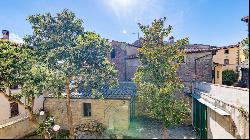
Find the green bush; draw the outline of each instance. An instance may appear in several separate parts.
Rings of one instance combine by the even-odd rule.
[[[237,82],[238,76],[238,74],[232,70],[226,70],[222,72],[222,84],[225,85],[231,86],[233,83]]]

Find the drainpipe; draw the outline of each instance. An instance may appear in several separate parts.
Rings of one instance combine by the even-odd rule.
[[[126,65],[127,61],[127,49],[126,51],[127,47],[126,45],[125,50],[125,58],[124,56],[125,64],[125,71],[124,75],[125,77],[125,81],[127,81],[127,63]]]
[[[214,83],[215,85],[215,80],[216,74],[215,76],[216,71],[215,73],[216,64],[214,67]]]

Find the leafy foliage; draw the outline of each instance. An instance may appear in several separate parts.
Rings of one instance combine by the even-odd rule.
[[[28,50],[23,46],[19,44],[13,43],[9,41],[5,40],[0,40],[0,80],[1,78],[0,85],[0,89],[3,90],[4,90],[12,85],[14,85],[24,82],[24,76],[27,75],[30,68],[31,67],[30,62],[30,55],[28,54]]]
[[[52,126],[54,125],[54,117],[50,116],[47,116],[45,121],[39,124],[39,127],[36,131],[37,134],[42,136],[46,133],[50,133],[49,134],[54,130],[52,130]]]
[[[245,47],[243,51],[246,58],[247,59],[249,59],[249,38],[248,37],[246,38],[241,41],[241,45],[244,47]]]
[[[238,76],[238,74],[232,70],[226,70],[222,72],[222,84],[230,86],[234,83],[237,82]]]
[[[28,48],[30,48],[32,54],[35,60],[50,72],[48,78],[44,78],[48,81],[44,85],[44,90],[51,92],[58,97],[62,96],[62,93],[66,93],[67,103],[67,109],[70,131],[70,138],[73,138],[73,125],[72,114],[70,104],[70,92],[77,92],[83,88],[90,87],[93,92],[96,91],[105,85],[116,85],[117,81],[117,72],[114,68],[114,65],[109,62],[106,55],[111,52],[111,46],[109,42],[96,33],[84,31],[82,20],[76,18],[74,13],[66,9],[54,16],[49,13],[32,15],[27,18],[31,24],[34,31],[33,34],[25,37],[25,41]],[[73,86],[69,85],[74,82]]]
[[[32,53],[36,59],[40,62],[45,64],[50,71],[51,69],[54,73],[60,80],[56,80],[56,78],[50,79],[59,84],[57,85],[62,85],[62,83],[65,79],[67,77],[74,81],[76,87],[89,86],[90,84],[93,89],[97,89],[103,85],[108,84],[115,85],[116,83],[117,71],[114,70],[114,66],[109,62],[107,58],[107,54],[111,52],[111,47],[110,43],[99,35],[95,33],[91,32],[84,32],[84,28],[82,26],[82,20],[76,19],[75,14],[66,9],[56,15],[54,18],[50,13],[33,15],[28,18],[31,24],[35,34],[26,37],[25,41],[30,48],[32,49]],[[65,90],[60,87],[52,92],[60,91],[61,93]],[[50,85],[53,87],[55,85]]]
[[[174,93],[179,89],[181,89],[183,86],[176,72],[180,64],[181,60],[185,54],[183,50],[180,49],[180,47],[188,43],[188,38],[180,39],[173,43],[165,43],[164,38],[168,36],[172,30],[172,26],[164,27],[164,23],[166,18],[162,19],[154,20],[151,26],[147,26],[139,24],[140,29],[144,33],[144,37],[142,41],[142,48],[139,48],[139,58],[142,63],[142,66],[138,67],[133,80],[138,84],[138,89],[140,102],[143,102],[145,106],[147,112],[152,116],[163,121],[166,128],[173,124],[178,124],[182,122],[187,116],[189,111],[185,102],[180,99],[177,100]]]

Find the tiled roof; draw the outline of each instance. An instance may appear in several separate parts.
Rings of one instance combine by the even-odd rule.
[[[220,47],[218,48],[223,49],[221,48],[225,49],[230,48],[239,47],[239,44],[235,44],[237,45],[231,45]]]
[[[104,86],[100,91],[102,94],[104,99],[131,99],[129,98],[137,96],[136,88],[136,84],[132,82],[119,82],[118,86],[117,86],[113,88],[109,88],[108,86]],[[83,89],[83,90],[76,94],[74,93],[71,94],[71,98],[99,98],[94,96],[93,95],[90,91],[90,90]]]
[[[218,50],[219,48],[215,46],[206,45],[200,44],[190,44],[186,45],[182,47],[179,48],[184,49],[186,49],[184,50],[188,53],[199,52],[211,51],[214,50]]]

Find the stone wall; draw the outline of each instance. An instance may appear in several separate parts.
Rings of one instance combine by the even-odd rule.
[[[96,99],[71,99],[72,112],[73,116],[73,123],[75,126],[83,123],[87,123],[85,121],[96,120],[99,122],[104,124],[104,126],[110,129],[122,130],[126,130],[128,129],[130,120],[129,119],[130,115],[129,112],[129,100],[107,99],[102,100]],[[55,123],[58,124],[64,128],[67,128],[68,121],[67,119],[66,104],[66,100],[64,99],[50,98],[46,98],[44,103],[45,109],[51,113],[51,115],[55,117]],[[84,117],[83,114],[83,103],[91,103],[91,117]]]
[[[126,79],[125,80],[126,74],[125,76],[126,70],[125,61],[126,53],[125,48],[125,44],[121,42],[116,41],[112,41],[112,43],[111,41],[112,47],[115,51],[115,58],[111,58],[111,56],[109,53],[108,56],[110,61],[115,64],[116,69],[118,70],[119,80],[120,81],[125,81]]]
[[[195,76],[195,59],[204,56],[208,55],[208,56],[200,59],[196,61],[196,73],[197,73],[196,77],[196,81],[201,82],[207,82],[212,83],[212,55],[209,55],[212,52],[198,52],[194,53],[187,53],[185,57],[185,62],[181,64],[181,65],[178,70],[177,73],[181,79],[181,81],[185,84],[187,92],[191,92],[190,89],[190,88],[192,85],[192,83],[190,83],[194,80]]]
[[[197,62],[196,67],[197,72],[196,81],[201,82],[207,82],[212,83],[212,67],[213,61],[212,56],[212,52],[206,51],[202,51],[204,52],[188,52],[185,57],[186,58],[185,63],[181,64],[181,65],[177,72],[181,79],[188,88],[189,91],[191,86],[191,81],[194,80],[195,74],[195,59],[200,57],[207,56],[196,61]],[[112,46],[115,50],[116,57],[112,59],[111,58],[109,53],[109,57],[112,63],[114,63],[119,73],[119,81],[131,81],[138,66],[141,65],[140,61],[135,57],[138,53],[138,48],[128,44],[124,43],[125,42],[112,41]]]
[[[137,59],[127,59],[126,62],[126,77],[127,81],[132,81],[132,78],[134,78],[134,75],[136,71],[138,66],[141,65],[140,61]]]
[[[125,43],[125,42],[111,41],[112,47],[115,51],[115,58],[111,58],[111,54],[108,54],[109,60],[113,63],[114,63],[117,70],[118,70],[119,76],[119,81],[131,81],[131,80],[134,76],[134,74],[136,71],[137,66],[140,65],[139,61],[135,57],[138,53],[138,48],[133,46],[133,45]],[[132,59],[130,58],[133,57]]]
[[[0,139],[16,139],[21,138],[35,131],[35,128],[33,128],[32,123],[28,120],[30,119],[26,118],[24,119],[23,119],[10,125],[8,125],[4,127],[0,128]]]

